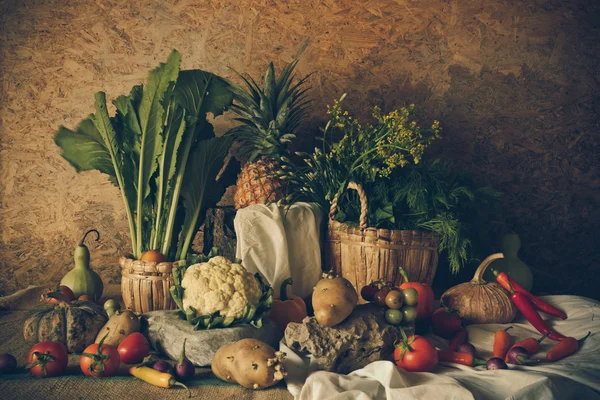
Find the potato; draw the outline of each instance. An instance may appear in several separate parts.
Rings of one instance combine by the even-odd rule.
[[[105,335],[104,344],[108,344],[117,347],[129,334],[140,331],[140,318],[132,310],[126,310],[124,311],[117,311],[100,330],[96,338],[95,343],[99,343]]]
[[[276,351],[269,345],[256,339],[248,338],[224,345],[217,350],[211,364],[212,371],[217,378],[229,382],[235,382],[246,388],[255,389],[263,389],[274,385],[281,380],[287,375],[282,362],[286,354],[280,351]]]
[[[358,301],[358,296],[356,290],[349,281],[344,278],[335,276],[330,273],[323,277],[317,284],[313,292],[312,303],[315,317],[320,324],[326,326],[333,326],[338,324],[347,318],[352,312],[356,306]]]

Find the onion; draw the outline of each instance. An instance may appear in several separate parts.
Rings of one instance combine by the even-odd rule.
[[[15,357],[10,354],[6,353],[0,355],[0,374],[2,374],[11,373],[15,371],[17,366],[17,361]]]
[[[493,357],[488,360],[486,365],[487,369],[487,370],[508,369],[508,367],[506,363],[505,363],[503,359],[497,357]]]
[[[154,364],[152,368],[161,372],[165,372],[170,373],[172,368],[172,365],[168,362],[164,360],[160,360],[155,363]]]
[[[515,347],[510,349],[507,355],[509,363],[517,365],[525,365],[530,363],[530,354],[525,348],[521,347]]]
[[[195,368],[193,364],[188,360],[185,354],[185,350],[186,338],[184,341],[181,355],[180,356],[175,367],[175,373],[181,380],[185,380],[190,378],[194,376],[195,372]]]
[[[474,346],[472,344],[468,343],[465,343],[458,346],[457,347],[455,351],[458,352],[469,353],[473,355],[474,357],[476,354],[476,350]]]

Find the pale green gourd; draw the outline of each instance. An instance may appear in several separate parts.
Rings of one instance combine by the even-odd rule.
[[[533,284],[533,277],[530,269],[518,256],[518,252],[521,246],[521,242],[519,236],[514,233],[503,235],[501,246],[502,252],[505,258],[494,261],[491,267],[498,271],[507,273],[510,277],[522,286],[526,291],[531,291]],[[495,281],[495,277],[490,268],[488,268],[484,274],[484,279],[488,281]]]
[[[75,267],[62,278],[61,284],[67,286],[73,291],[76,299],[83,295],[88,295],[94,301],[98,301],[102,295],[103,289],[103,284],[101,278],[97,273],[90,269],[90,253],[84,242],[88,234],[92,232],[96,232],[97,236],[96,242],[100,239],[100,235],[97,230],[93,229],[86,232],[74,252]]]

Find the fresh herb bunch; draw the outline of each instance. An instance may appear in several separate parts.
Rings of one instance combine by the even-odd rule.
[[[346,191],[348,182],[353,181],[361,184],[367,193],[368,205],[368,225],[377,228],[404,230],[415,230],[422,229],[434,232],[440,238],[439,251],[447,251],[451,271],[456,274],[467,260],[474,224],[473,217],[481,206],[500,196],[493,189],[476,187],[467,175],[454,172],[451,164],[438,160],[422,162],[426,148],[434,140],[439,138],[441,129],[438,121],[434,121],[428,130],[421,129],[416,121],[414,104],[381,116],[381,110],[375,106],[373,113],[377,123],[364,127],[341,108],[340,103],[343,98],[327,110],[331,118],[324,130],[323,145],[312,153],[296,153],[304,160],[300,166],[285,158],[281,176],[289,181],[287,201],[292,202],[302,199],[317,202],[326,214],[335,195],[339,193],[338,210],[336,220],[351,225],[359,223],[360,203],[356,191]],[[343,136],[339,141],[334,140],[336,136]]]

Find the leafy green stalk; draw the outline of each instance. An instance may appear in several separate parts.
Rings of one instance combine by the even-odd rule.
[[[164,99],[170,85],[176,81],[178,76],[181,60],[179,53],[172,51],[166,63],[162,63],[149,73],[147,83],[142,96],[139,111],[139,116],[141,128],[141,143],[138,181],[137,202],[137,209],[141,211],[144,207],[144,202],[151,192],[150,179],[158,167],[157,160],[162,150],[162,139],[161,135],[165,116]],[[142,215],[138,214],[136,221],[136,236],[137,240],[135,251],[140,255],[144,250],[142,237],[144,227]]]

